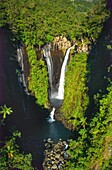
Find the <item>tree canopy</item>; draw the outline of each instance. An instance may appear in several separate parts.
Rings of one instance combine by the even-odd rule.
[[[108,88],[107,87],[108,92],[105,96],[104,94],[100,100],[99,98],[99,110],[94,117],[95,118],[92,118],[87,127],[88,128],[81,128],[79,131],[79,136],[77,140],[71,140],[70,144],[70,148],[68,152],[71,158],[70,161],[67,162],[66,166],[62,168],[68,170],[69,168],[75,170],[83,170],[87,169],[88,170],[93,169],[106,170],[106,169],[110,170],[112,166],[112,103],[112,84],[110,84]]]
[[[78,128],[81,126],[83,126],[83,128],[86,124],[86,119],[84,115],[88,105],[89,101],[87,94],[88,89],[86,85],[87,83],[87,55],[82,53],[83,54],[75,54],[75,56],[71,59],[66,71],[65,86],[65,97],[61,110],[64,114],[63,113],[64,119],[66,119],[74,126],[72,127]]]
[[[56,1],[50,0],[42,1],[44,0],[22,0],[24,1],[18,0],[9,0],[11,1],[6,0],[2,0],[0,3],[1,3],[1,26],[5,25],[7,23],[12,30],[16,36],[16,38],[17,38],[26,44],[36,44],[41,45],[47,42],[49,42],[53,40],[53,38],[59,35],[65,36],[71,39],[72,40],[76,39],[80,39],[82,37],[87,37],[93,40],[97,37],[102,28],[103,24],[107,18],[108,17],[108,13],[106,9],[106,4],[104,0],[102,1],[88,1],[84,0],[80,2],[79,0],[72,1],[68,0],[60,0]]]
[[[91,43],[91,45],[95,44],[99,37],[102,31],[104,23],[106,22],[110,14],[106,7],[106,0],[93,0],[95,1],[79,0],[45,0],[47,1],[39,0],[0,0],[1,11],[0,20],[1,20],[0,27],[8,26],[14,34],[16,41],[20,41],[26,45],[30,65],[29,88],[32,94],[34,94],[37,100],[37,104],[46,106],[48,99],[48,75],[46,65],[42,59],[39,60],[34,50],[34,45],[38,45],[40,47],[46,43],[52,42],[54,38],[60,35],[64,36],[72,42],[77,44],[83,40],[85,44]],[[65,97],[60,113],[63,119],[65,119],[73,126],[77,133],[77,140],[70,140],[70,147],[68,151],[70,159],[62,169],[79,170],[100,169],[104,170],[111,169],[112,165],[112,83],[107,89],[107,94],[102,94],[101,97],[93,100],[93,101],[98,103],[94,105],[94,113],[91,117],[88,122],[86,115],[86,112],[89,104],[88,87],[88,74],[90,71],[88,68],[88,57],[91,54],[78,53],[74,50],[75,54],[71,54],[71,58],[66,71],[65,90]],[[28,156],[28,164],[27,161],[25,167],[31,166],[31,155],[28,155],[24,157],[17,152],[9,153],[10,147],[5,146],[3,147],[14,162],[13,166],[8,161],[8,167],[15,167],[15,162],[15,157],[13,155],[19,154],[19,160],[22,157],[25,161]],[[5,112],[3,110],[1,114],[5,113],[4,118],[5,118],[7,113],[11,113],[11,110]],[[109,41],[108,50],[111,50],[111,44]],[[107,35],[104,40],[104,41],[108,40],[109,35]],[[3,158],[6,160],[6,154]],[[6,161],[5,161],[4,165],[6,168]],[[95,62],[99,62],[102,60],[98,60]],[[18,164],[16,167],[20,168]],[[97,54],[101,56],[101,53]]]

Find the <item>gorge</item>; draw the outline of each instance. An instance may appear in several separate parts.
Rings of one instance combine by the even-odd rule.
[[[20,1],[10,0],[2,0],[0,3],[1,10],[0,21],[0,116],[1,120],[0,129],[0,169],[11,170],[15,169],[28,170],[46,170],[51,169],[59,170],[61,165],[62,170],[75,169],[102,170],[100,169],[108,170],[112,169],[112,23],[112,2],[109,0],[96,0],[92,1],[82,0],[84,1],[77,0],[73,1],[65,0],[52,1],[54,0],[27,0]],[[11,108],[13,113],[9,115],[7,111]],[[72,51],[72,44],[74,44],[74,48]],[[5,114],[5,121],[3,114]]]

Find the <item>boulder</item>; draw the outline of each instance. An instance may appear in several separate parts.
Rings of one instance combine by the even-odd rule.
[[[60,154],[56,154],[55,158],[58,159],[60,158]]]
[[[58,168],[56,164],[55,164],[50,168],[53,170],[58,170]]]

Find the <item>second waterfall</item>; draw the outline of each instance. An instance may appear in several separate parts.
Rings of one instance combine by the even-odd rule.
[[[50,50],[51,49],[51,45],[49,44],[45,46],[44,45],[43,51],[45,60],[48,68],[49,80],[49,93],[48,97],[49,95],[49,100],[52,105],[53,108],[50,114],[49,122],[50,120],[50,122],[55,121],[54,117],[54,113],[57,107],[58,109],[62,104],[62,102],[64,98],[64,88],[65,76],[65,72],[67,64],[68,61],[71,48],[74,48],[72,47],[68,48],[65,55],[62,65],[60,75],[59,81],[57,85],[54,85],[53,82],[54,69],[53,68],[53,63]]]

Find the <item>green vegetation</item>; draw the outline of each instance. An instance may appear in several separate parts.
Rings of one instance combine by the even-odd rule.
[[[3,141],[0,138],[0,143],[2,147],[0,149],[0,170],[7,170],[11,169],[11,170],[15,169],[26,170],[32,170],[34,169],[31,164],[32,159],[32,155],[30,154],[28,154],[20,153],[19,148],[18,144],[17,146],[16,138],[19,137],[19,138],[21,137],[21,133],[18,131],[13,132],[13,135],[8,138],[7,139]],[[1,106],[1,114],[3,114],[3,120],[6,119],[6,114],[10,115],[13,112],[11,108],[6,106],[4,103],[4,106]],[[1,126],[3,125],[2,123]]]
[[[102,48],[97,42],[100,38],[104,24],[108,19],[110,14],[106,7],[106,0],[97,0],[92,2],[85,0],[60,0],[56,1],[50,0],[45,1],[41,0],[3,0],[0,2],[1,10],[0,21],[1,19],[0,27],[8,26],[14,34],[16,41],[20,41],[26,45],[30,65],[29,88],[30,92],[37,98],[37,104],[46,106],[48,102],[48,75],[46,67],[43,60],[38,58],[34,49],[34,46],[42,47],[46,43],[52,43],[54,38],[60,35],[64,36],[77,45],[75,52],[71,58],[66,71],[65,92],[65,98],[61,109],[60,110],[62,114],[61,117],[67,121],[76,131],[78,139],[70,141],[70,147],[68,151],[71,159],[67,163],[62,169],[67,170],[110,170],[112,167],[112,83],[107,89],[107,94],[101,94],[98,99],[99,94],[94,95],[100,90],[99,88],[104,79],[105,76],[99,68],[95,69],[94,67],[98,67],[102,56],[103,50],[98,53],[98,50],[104,49],[105,41],[108,41],[106,45],[107,51],[111,51],[112,49],[110,40],[108,39],[109,35],[101,39],[103,39]],[[2,157],[3,155],[0,166],[4,167],[23,169],[31,169],[31,155],[21,155],[15,142],[15,137],[13,136],[10,140],[5,143],[1,151]],[[76,53],[77,49],[83,45],[87,45],[91,48],[95,48],[95,45],[98,46],[97,51],[93,50],[96,58],[89,54],[81,53]],[[6,115],[11,113],[11,110],[4,106],[1,111],[5,119]],[[87,113],[89,104],[90,106],[90,101],[94,102],[94,107],[90,110],[94,112]],[[106,73],[107,66],[103,67]],[[90,73],[93,79],[88,76]],[[101,81],[99,86],[97,81]],[[107,70],[111,70],[110,66]],[[98,54],[100,56],[97,60]],[[97,69],[99,74],[97,75]],[[100,76],[102,80],[99,80]]]
[[[103,26],[103,24],[107,18],[108,17],[108,13],[105,7],[106,5],[105,1],[93,1],[91,2],[82,0],[80,4],[79,0],[72,1],[66,0],[57,0],[59,1],[46,0],[45,2],[42,0],[22,0],[24,1],[18,0],[9,0],[11,1],[6,0],[2,0],[1,3],[1,11],[2,13],[0,17],[1,17],[1,26],[4,26],[6,22],[7,23],[15,35],[18,40],[20,40],[27,45],[29,44],[29,45],[33,44],[33,45],[37,44],[40,46],[47,42],[52,42],[53,38],[59,35],[65,36],[75,41],[80,39],[86,37],[91,41],[94,41],[98,36]]]
[[[6,119],[6,116],[11,114],[13,112],[11,108],[6,106],[6,105],[0,107],[1,111],[0,109],[0,114],[4,115],[3,116],[3,119]]]
[[[19,148],[19,147],[16,142],[16,138],[21,136],[21,133],[17,131],[15,132],[14,132],[12,136],[7,140],[5,142],[0,141],[1,142],[2,142],[3,146],[0,150],[0,170],[18,169],[23,170],[32,170],[34,169],[31,164],[32,158],[31,154],[26,154],[20,153]]]
[[[83,128],[79,130],[79,136],[77,140],[71,140],[70,144],[70,148],[68,152],[71,158],[71,159],[68,163],[67,161],[66,167],[63,167],[63,169],[69,170],[67,169],[74,170],[85,170],[96,169],[96,168],[99,170],[110,170],[112,166],[112,82],[108,88],[107,87],[108,92],[105,96],[104,94],[100,100],[99,98],[99,110],[91,120],[89,124],[88,123],[87,128]]]
[[[47,76],[46,69],[42,60],[36,62],[36,57],[35,53],[31,47],[31,46],[38,45],[40,48],[44,44],[49,42],[53,42],[53,39],[57,36],[61,35],[66,37],[70,40],[76,43],[80,46],[83,40],[85,44],[89,44],[95,41],[98,37],[103,27],[103,23],[108,19],[109,13],[106,8],[106,4],[104,0],[100,1],[97,0],[92,2],[84,0],[80,2],[79,0],[70,1],[70,0],[63,0],[54,1],[52,0],[46,0],[45,2],[42,0],[13,0],[7,1],[9,0],[2,0],[0,3],[1,7],[1,11],[0,20],[2,21],[0,26],[8,25],[15,37],[16,42],[18,40],[25,44],[28,47],[27,50],[29,57],[30,65],[30,69],[29,88],[34,95],[37,99],[37,104],[46,106],[47,100],[47,93],[48,81],[46,77]]]
[[[5,0],[1,0],[0,3],[0,9],[1,13],[0,18],[0,27],[4,26],[7,22],[7,16],[5,12],[6,10],[6,1]]]
[[[34,49],[30,46],[27,47],[27,52],[29,57],[29,61],[31,66],[30,68],[29,85],[29,90],[31,90],[32,94],[36,97],[37,101],[35,102],[40,105],[45,105],[43,106],[47,107],[48,99],[48,91],[47,93],[48,85],[48,75],[46,66],[43,60],[42,59],[38,60],[37,59],[36,53],[35,53]]]
[[[73,127],[78,128],[81,126],[85,127],[86,123],[85,112],[87,108],[89,101],[87,94],[87,90],[88,90],[86,85],[87,83],[87,54],[80,53],[82,54],[74,54],[76,55],[72,58],[71,59],[66,71],[65,88],[65,97],[61,110],[64,114],[63,115],[64,119],[65,119],[73,125]]]

